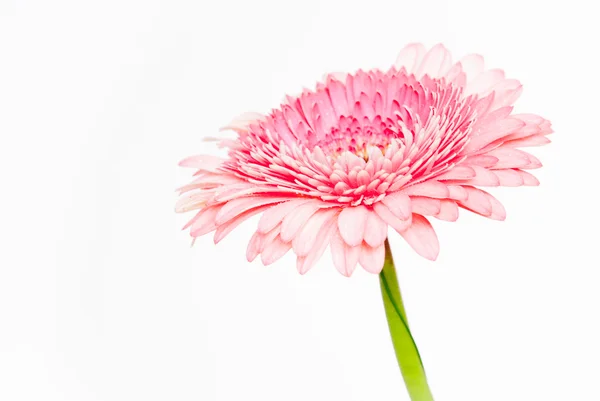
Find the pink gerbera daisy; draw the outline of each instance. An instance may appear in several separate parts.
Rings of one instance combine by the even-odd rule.
[[[344,75],[329,75],[311,91],[305,90],[299,97],[288,97],[286,102],[266,115],[247,114],[225,127],[238,133],[236,140],[222,139],[218,143],[229,150],[226,158],[201,155],[184,159],[180,165],[197,169],[196,178],[181,189],[181,197],[176,208],[177,212],[198,211],[185,227],[196,237],[215,231],[214,238],[216,244],[244,220],[262,212],[257,229],[246,248],[249,262],[259,255],[264,265],[272,264],[290,250],[296,254],[298,271],[304,275],[330,246],[334,267],[345,276],[350,276],[358,263],[370,273],[380,273],[384,264],[385,244],[389,227],[397,231],[417,253],[428,259],[435,260],[439,251],[438,239],[429,221],[430,217],[455,222],[460,208],[497,220],[505,219],[505,210],[499,201],[479,187],[538,185],[537,179],[526,171],[542,166],[535,157],[518,148],[549,143],[546,135],[552,132],[549,121],[534,114],[513,114],[513,105],[523,89],[519,81],[506,78],[501,69],[485,69],[481,55],[469,55],[454,64],[446,47],[439,44],[427,51],[422,44],[411,44],[402,50],[394,66],[386,71],[374,70]]]

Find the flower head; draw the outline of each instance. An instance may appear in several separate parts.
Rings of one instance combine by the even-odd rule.
[[[186,226],[194,238],[214,231],[215,244],[250,216],[261,214],[257,230],[248,244],[247,257],[250,262],[259,255],[265,265],[273,263],[291,249],[296,254],[299,273],[307,273],[329,245],[336,269],[350,277],[358,263],[371,273],[380,273],[384,262],[384,245],[389,227],[395,230],[422,256],[434,261],[439,253],[438,239],[428,217],[455,222],[460,208],[497,220],[505,219],[505,210],[499,201],[478,187],[538,185],[537,179],[524,170],[541,167],[537,158],[517,148],[547,144],[546,135],[552,132],[548,121],[534,114],[513,114],[513,104],[521,93],[521,85],[517,80],[505,78],[503,70],[485,69],[481,55],[470,55],[453,64],[445,47],[439,44],[427,51],[422,44],[410,44],[402,50],[394,66],[386,71],[374,70],[344,75],[329,75],[313,91],[305,90],[299,97],[287,97],[287,102],[267,115],[246,114],[226,127],[238,133],[236,140],[222,139],[219,144],[229,150],[227,158],[199,155],[184,159],[180,165],[197,169],[196,179],[181,189],[181,197],[176,208],[177,212],[198,211]]]

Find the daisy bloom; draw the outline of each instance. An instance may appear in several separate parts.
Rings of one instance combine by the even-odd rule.
[[[439,253],[438,238],[429,220],[457,221],[460,208],[494,220],[503,220],[506,215],[502,204],[481,187],[538,185],[538,180],[527,171],[542,166],[538,159],[520,148],[548,144],[546,135],[552,132],[549,122],[535,114],[513,114],[513,105],[522,91],[520,81],[506,77],[502,70],[485,68],[481,55],[471,54],[454,63],[446,47],[439,44],[427,50],[422,44],[410,44],[401,51],[394,65],[387,70],[358,71],[353,74],[329,74],[312,90],[306,90],[297,97],[287,97],[286,102],[266,115],[250,113],[237,119],[224,128],[237,132],[237,139],[220,139],[218,145],[227,149],[227,158],[199,155],[184,159],[179,165],[196,169],[195,180],[180,189],[181,195],[176,212],[196,211],[186,227],[194,238],[213,232],[215,244],[248,218],[260,214],[257,229],[248,244],[246,254],[249,262],[259,256],[264,265],[272,264],[289,251],[296,255],[298,271],[303,274],[309,271],[329,247],[335,269],[345,276],[351,276],[358,264],[371,273],[380,274],[388,319],[401,369],[413,400],[431,400],[418,352],[408,350],[414,343],[408,329],[387,240],[388,229],[396,230],[420,256],[434,261]],[[394,333],[394,319],[400,330]]]

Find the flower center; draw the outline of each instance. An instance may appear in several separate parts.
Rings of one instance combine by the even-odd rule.
[[[373,148],[379,148],[383,154],[390,144],[391,140],[402,136],[394,126],[390,119],[386,124],[378,116],[373,122],[365,118],[362,124],[357,118],[341,116],[338,125],[331,128],[329,132],[320,140],[312,144],[312,148],[318,146],[322,149],[324,153],[329,155],[335,159],[344,152],[348,151],[353,153],[367,161],[370,153]]]

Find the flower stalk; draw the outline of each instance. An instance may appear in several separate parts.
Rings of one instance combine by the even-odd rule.
[[[386,316],[397,360],[406,386],[412,401],[433,401],[433,397],[429,388],[421,358],[418,349],[410,331],[401,295],[396,272],[389,243],[386,238],[385,245],[385,260],[383,269],[380,274],[380,283]]]

